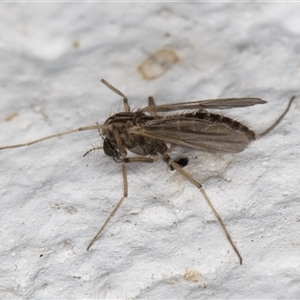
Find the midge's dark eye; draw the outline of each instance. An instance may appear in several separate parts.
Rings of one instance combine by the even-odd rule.
[[[106,155],[110,157],[114,157],[115,155],[115,150],[113,146],[107,138],[105,138],[103,142],[103,150]]]

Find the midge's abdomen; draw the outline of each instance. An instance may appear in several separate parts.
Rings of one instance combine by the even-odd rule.
[[[182,115],[187,118],[204,120],[210,122],[214,123],[227,124],[230,128],[245,134],[249,141],[257,139],[255,133],[246,126],[239,122],[231,118],[218,114],[211,113],[207,111],[203,110],[199,110],[191,113],[186,113]]]

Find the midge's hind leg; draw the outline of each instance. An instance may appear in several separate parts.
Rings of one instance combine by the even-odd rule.
[[[293,96],[292,96],[288,103],[288,104],[285,110],[279,117],[268,129],[261,133],[257,135],[257,137],[261,137],[266,135],[267,134],[277,126],[285,116],[288,112],[290,108],[292,103],[296,97],[295,95]]]
[[[240,254],[232,240],[230,235],[226,228],[225,224],[224,223],[216,210],[206,194],[201,184],[195,180],[192,176],[185,172],[179,164],[172,160],[168,154],[164,154],[163,158],[166,163],[171,167],[180,173],[183,177],[189,181],[199,189],[202,195],[210,208],[221,226],[225,234],[228,241],[239,259],[239,263],[242,264],[242,258]]]

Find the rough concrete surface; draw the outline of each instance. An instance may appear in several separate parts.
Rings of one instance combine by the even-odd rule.
[[[243,266],[239,263],[220,226],[207,206],[198,190],[160,160],[152,164],[132,164],[128,166],[129,195],[90,251],[85,249],[123,193],[121,167],[101,151],[95,151],[83,159],[82,154],[92,147],[102,145],[97,131],[82,132],[50,140],[24,148],[7,149],[0,152],[0,257],[0,299],[107,299],[111,298],[134,299],[239,299],[269,298],[287,299],[300,298],[300,215],[299,211],[300,109],[298,96],[283,121],[267,136],[252,142],[242,153],[220,155],[178,148],[172,155],[176,157],[188,156],[190,160],[185,170],[201,183],[221,216],[243,258]],[[99,82],[104,78],[128,96],[132,108],[144,107],[150,94],[158,104],[225,97],[258,97],[267,100],[267,104],[223,111],[227,115],[245,123],[257,133],[264,131],[284,110],[291,96],[300,93],[300,3],[151,3],[0,3],[0,74],[1,90],[0,113],[0,146],[25,142],[65,130],[104,122],[111,114],[123,110],[122,99]],[[137,69],[150,56],[163,49],[169,49],[179,59],[153,60],[161,76],[148,79]]]

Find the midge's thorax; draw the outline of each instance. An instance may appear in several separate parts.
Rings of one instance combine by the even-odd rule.
[[[114,158],[114,160],[118,162],[122,161],[120,150],[117,139],[120,138],[121,145],[124,149],[124,153],[126,157],[126,149],[133,153],[141,156],[154,155],[162,154],[166,152],[168,148],[165,142],[152,138],[150,138],[135,134],[131,132],[131,129],[135,127],[143,127],[150,121],[161,118],[160,116],[149,116],[144,113],[140,112],[121,112],[114,115],[110,117],[105,121],[104,125],[111,125],[101,130],[102,136],[104,137],[103,146],[104,153],[109,156]]]

